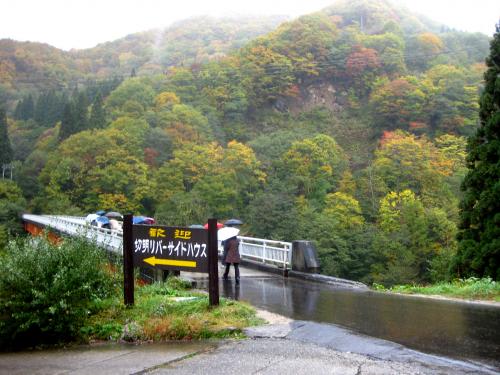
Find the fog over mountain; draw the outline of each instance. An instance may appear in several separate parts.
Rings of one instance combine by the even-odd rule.
[[[322,9],[335,3],[335,0],[277,0],[273,1],[259,0],[246,2],[225,0],[189,0],[173,3],[167,1],[145,0],[109,0],[103,1],[93,0],[67,3],[61,0],[48,0],[43,2],[35,0],[19,0],[10,2],[8,7],[2,10],[3,17],[0,26],[0,38],[9,38],[21,41],[32,41],[46,43],[64,50],[90,48],[98,44],[121,38],[126,35],[156,28],[164,28],[179,20],[205,15],[220,17],[240,15],[260,16],[281,15],[292,18]],[[459,30],[473,32],[481,32],[491,36],[494,31],[494,25],[500,17],[500,6],[497,0],[458,1],[454,0],[393,0],[394,4],[405,5],[410,10]]]

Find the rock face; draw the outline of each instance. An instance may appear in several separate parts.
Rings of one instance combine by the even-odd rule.
[[[290,97],[286,99],[282,99],[277,101],[274,107],[282,112],[286,107],[292,114],[297,114],[303,111],[307,111],[317,107],[323,107],[337,113],[342,111],[347,99],[347,92],[343,91],[337,91],[333,84],[326,82],[321,82],[308,85],[301,88],[299,94],[295,97]]]

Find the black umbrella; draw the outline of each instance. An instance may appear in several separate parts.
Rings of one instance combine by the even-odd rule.
[[[226,226],[234,226],[241,225],[244,223],[241,220],[237,219],[229,219],[223,224]]]

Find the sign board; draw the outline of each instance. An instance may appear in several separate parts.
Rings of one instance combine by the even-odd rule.
[[[197,228],[171,227],[154,225],[132,225],[133,239],[133,260],[134,266],[151,266],[158,269],[175,270],[206,273],[209,272],[208,259],[208,230]]]
[[[134,266],[152,266],[160,269],[177,270],[208,273],[209,279],[209,306],[219,305],[218,272],[217,257],[217,219],[213,218],[208,219],[208,230],[195,228],[171,227],[152,225],[132,225],[132,214],[125,214],[123,225],[123,259],[124,281],[124,302],[126,306],[134,306]]]

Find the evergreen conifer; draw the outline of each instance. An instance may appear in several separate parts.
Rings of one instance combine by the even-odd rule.
[[[105,110],[104,112],[102,95],[98,92],[93,102],[90,115],[89,124],[90,128],[104,128],[106,121]]]
[[[59,134],[59,138],[61,141],[67,138],[75,132],[75,122],[73,105],[71,101],[66,103],[64,108],[62,117],[60,130]]]
[[[461,212],[460,217],[459,248],[452,268],[460,277],[469,276],[490,277],[500,281],[500,23],[490,44],[490,56],[485,60],[488,68],[485,74],[485,88],[480,100],[480,126],[475,135],[469,138],[467,164],[469,171],[464,180],[462,186],[464,196],[460,206]]]
[[[88,110],[88,100],[86,94],[82,92],[78,94],[75,100],[74,112],[75,126],[75,132],[79,132],[88,129],[89,125]]]
[[[6,113],[4,109],[0,107],[0,167],[5,164],[9,164],[13,158],[13,152],[12,148],[8,134]]]

